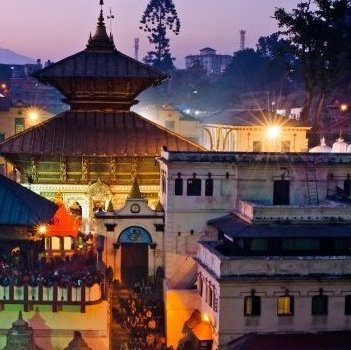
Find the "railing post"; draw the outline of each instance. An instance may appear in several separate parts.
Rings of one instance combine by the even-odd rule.
[[[14,300],[14,284],[11,282],[9,285],[9,301],[12,303]]]
[[[81,313],[85,313],[86,311],[86,300],[85,293],[86,295],[85,291],[86,287],[85,289],[85,285],[86,284],[82,283],[81,288],[81,306],[80,311]]]
[[[27,280],[24,284],[24,311],[27,312],[29,311],[29,297],[28,288],[28,284]]]
[[[56,281],[53,285],[53,295],[52,308],[52,312],[57,312],[58,310],[58,285]]]
[[[72,285],[70,282],[67,287],[67,302],[70,303],[72,302]]]

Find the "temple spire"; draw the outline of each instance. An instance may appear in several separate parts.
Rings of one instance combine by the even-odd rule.
[[[101,1],[99,3],[101,7],[96,30],[94,35],[88,39],[87,50],[92,51],[108,51],[115,50],[115,46],[113,41],[110,36],[108,36],[104,20],[103,7],[104,3],[103,0],[99,0]]]

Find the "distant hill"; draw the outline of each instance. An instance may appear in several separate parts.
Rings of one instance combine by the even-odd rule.
[[[0,49],[0,63],[3,64],[28,64],[35,63],[35,60],[7,49],[1,48]]]

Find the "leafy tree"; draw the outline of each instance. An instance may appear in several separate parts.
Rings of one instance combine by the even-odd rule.
[[[315,130],[321,126],[321,113],[326,100],[327,95],[349,66],[350,50],[350,31],[351,27],[350,14],[350,0],[313,0],[300,2],[294,10],[290,13],[282,8],[276,9],[274,15],[281,29],[280,33],[290,42],[296,55],[301,62],[303,78],[306,92],[303,113],[302,115],[304,119],[310,119]]]
[[[140,29],[141,29],[148,33],[148,39],[150,43],[154,45],[154,50],[148,52],[146,57],[144,59],[145,62],[152,65],[157,68],[164,71],[171,71],[175,69],[173,62],[174,60],[170,52],[170,40],[167,36],[168,30],[178,36],[180,29],[180,22],[173,0],[150,0],[140,22],[141,24]]]

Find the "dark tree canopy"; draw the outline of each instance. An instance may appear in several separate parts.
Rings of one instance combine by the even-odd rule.
[[[296,56],[300,62],[305,86],[306,96],[304,105],[303,118],[308,119],[312,122],[314,128],[317,129],[321,126],[321,113],[330,92],[338,83],[345,74],[350,71],[351,23],[351,4],[350,0],[311,0],[300,2],[292,12],[288,12],[282,8],[276,9],[274,15],[281,30],[280,34],[284,36],[290,43],[294,50]]]
[[[163,71],[171,71],[175,69],[173,62],[174,58],[171,56],[170,49],[170,40],[166,32],[171,32],[178,36],[180,29],[180,22],[173,0],[150,0],[147,6],[140,22],[141,24],[140,29],[147,33],[149,42],[154,46],[153,50],[149,51],[144,59],[145,62]]]

